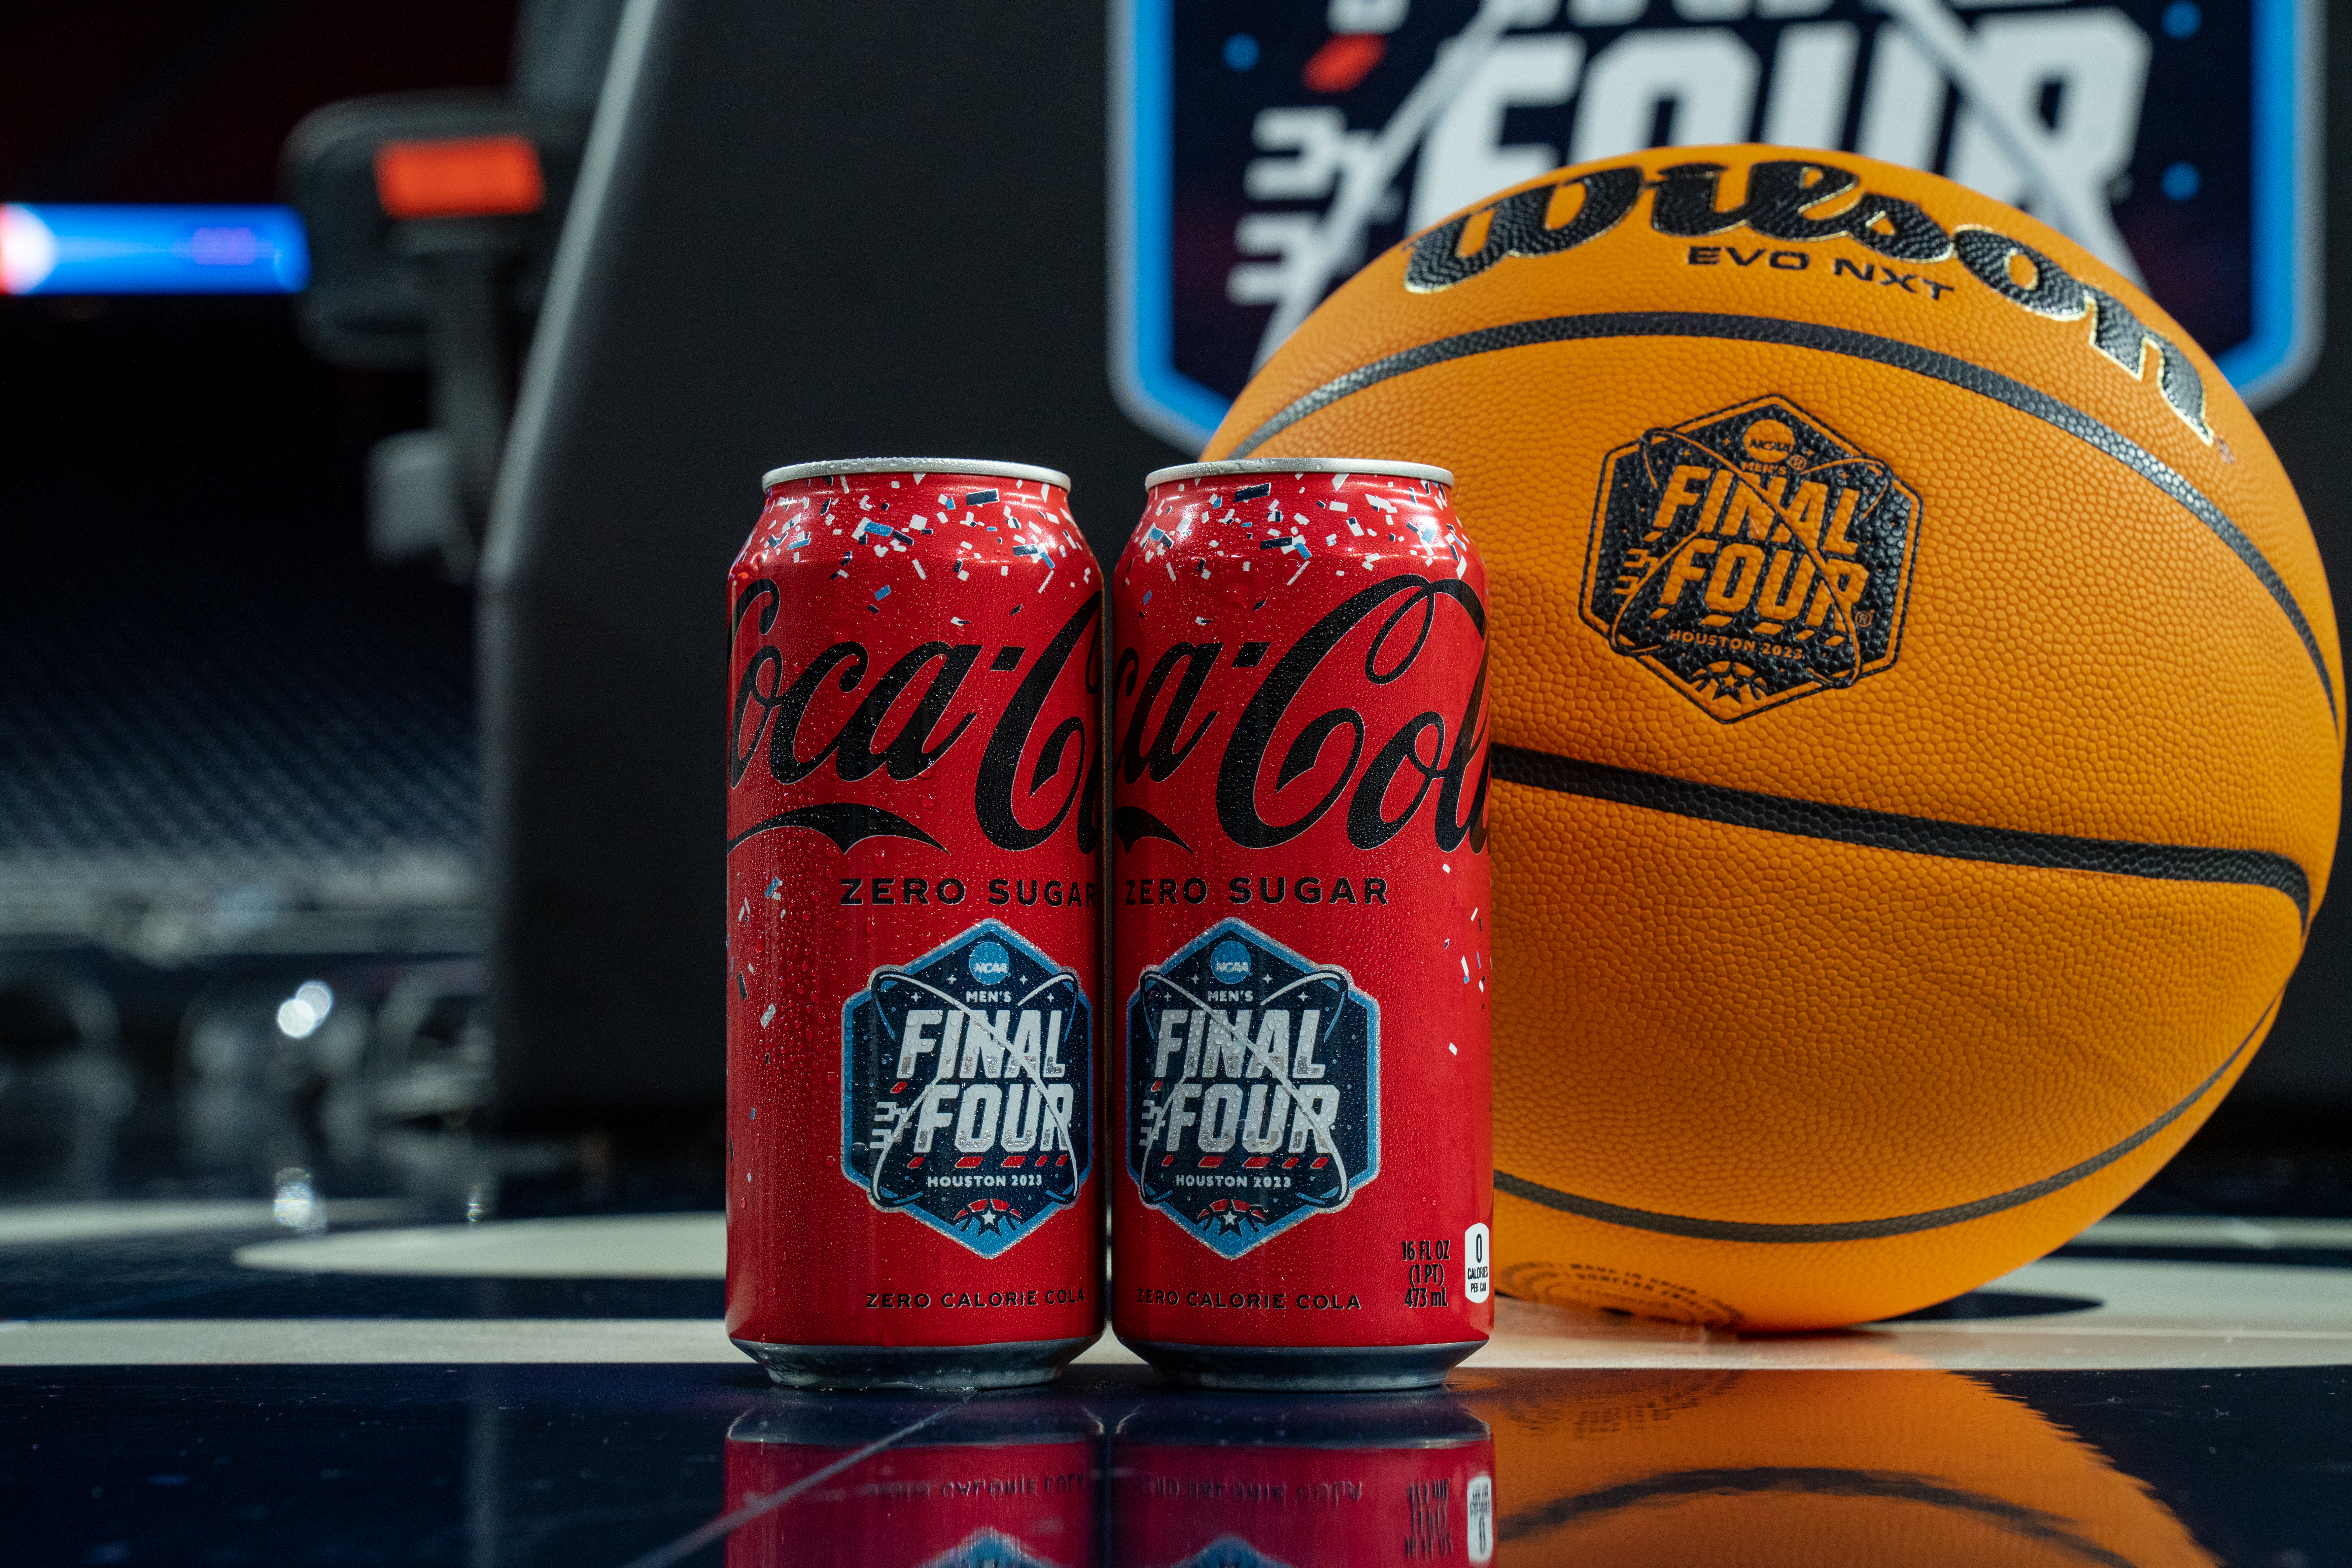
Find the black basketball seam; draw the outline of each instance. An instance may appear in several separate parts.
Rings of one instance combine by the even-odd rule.
[[[1497,1525],[1496,1540],[1517,1542],[1633,1507],[1701,1498],[1771,1493],[1912,1502],[1977,1519],[1997,1529],[2058,1548],[2105,1568],[2133,1568],[2129,1561],[2077,1534],[2063,1518],[2013,1500],[1964,1489],[1939,1479],[1904,1472],[1819,1467],[1728,1467],[1658,1474],[1593,1491],[1559,1498],[1505,1517]]]
[[[1997,864],[2109,874],[2155,880],[2239,885],[2272,889],[2290,898],[2306,926],[2311,913],[2308,875],[2294,859],[2274,852],[2094,838],[1962,823],[1753,792],[1496,743],[1490,751],[1496,781],[1743,827],[1924,856]]]
[[[1996,371],[1917,345],[1838,327],[1742,315],[1701,312],[1628,311],[1546,318],[1472,331],[1402,351],[1342,375],[1293,401],[1254,430],[1229,456],[1246,458],[1282,429],[1356,392],[1410,372],[1475,354],[1553,342],[1625,337],[1685,337],[1770,343],[1842,354],[1927,376],[2003,404],[2076,437],[2125,465],[2187,510],[2240,558],[2285,614],[2317,672],[2333,722],[2340,724],[2330,675],[2315,637],[2292,593],[2259,549],[2215,503],[2162,459],[2091,416]]]
[[[1814,1244],[1880,1238],[1916,1233],[1969,1221],[2030,1203],[2096,1173],[2141,1146],[2191,1109],[2244,1054],[2278,1005],[2275,998],[2229,1057],[2179,1103],[2114,1146],[2053,1175],[2008,1192],[1938,1209],[1874,1220],[1790,1224],[1707,1219],[1633,1208],[1569,1194],[1496,1170],[1494,1178],[1497,1190],[1557,1210],[1627,1227],[1699,1239],[1771,1244]]]

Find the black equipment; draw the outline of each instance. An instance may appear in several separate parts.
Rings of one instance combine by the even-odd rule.
[[[469,577],[477,559],[511,412],[514,360],[535,323],[620,12],[619,0],[534,0],[520,20],[513,90],[407,93],[343,100],[309,114],[289,136],[280,182],[308,228],[313,271],[298,315],[308,342],[326,361],[356,368],[429,370],[433,426],[388,437],[371,453],[369,513],[371,552],[386,561],[437,552],[453,577]],[[468,203],[461,191],[439,210],[406,215],[385,191],[381,160],[387,149],[463,158],[471,150],[521,158],[534,185],[519,200]]]
[[[1073,508],[1108,559],[1133,519],[1143,472],[1183,456],[1137,429],[1115,406],[1106,375],[1105,9],[1087,0],[1002,10],[886,0],[852,7],[785,7],[745,0],[641,0],[628,10],[520,405],[481,574],[483,701],[499,1103],[510,1122],[716,1107],[721,1096],[724,572],[757,515],[761,472],[790,460],[926,450],[1049,464],[1075,476]]]

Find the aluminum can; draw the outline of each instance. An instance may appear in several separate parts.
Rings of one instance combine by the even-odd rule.
[[[1492,1562],[1496,1551],[1495,1446],[1487,1426],[1445,1391],[1242,1401],[1189,1393],[1150,1401],[1119,1422],[1109,1467],[1114,1490],[1112,1561],[1125,1568],[1284,1564],[1296,1568],[1373,1568],[1386,1564],[1452,1563],[1475,1568]]]
[[[765,508],[730,574],[731,644],[728,735],[728,1331],[778,1383],[808,1387],[996,1387],[1045,1381],[1100,1332],[1101,1226],[1095,1164],[1102,935],[1101,573],[1067,510],[1067,479],[1049,469],[962,459],[885,458],[800,465],[767,474]]]
[[[1094,1568],[1098,1561],[1100,1420],[1077,1399],[1017,1393],[982,1394],[945,1408],[936,1400],[906,1394],[791,1394],[739,1419],[728,1432],[724,1455],[723,1511],[756,1509],[789,1491],[786,1500],[749,1519],[727,1536],[726,1568]]]
[[[1152,473],[1145,513],[1115,570],[1111,699],[1115,1059],[1114,1323],[1119,1338],[1170,1377],[1203,1386],[1354,1389],[1425,1387],[1487,1338],[1492,1223],[1485,570],[1452,512],[1445,470],[1400,462],[1282,459],[1197,465]]]

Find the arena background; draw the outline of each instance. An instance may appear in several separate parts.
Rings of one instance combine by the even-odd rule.
[[[477,556],[387,534],[379,444],[441,419],[421,342],[369,358],[337,335],[337,294],[0,297],[8,564],[0,589],[0,1037],[20,1099],[61,1050],[100,1037],[131,1096],[95,1121],[111,1140],[195,1138],[174,1086],[215,1081],[303,1148],[373,1152],[403,1127],[705,1127],[719,1100],[719,586],[772,464],[844,452],[955,449],[1064,466],[1097,549],[1116,551],[1151,467],[1178,458],[1245,374],[1276,315],[1312,303],[1300,248],[1458,33],[1496,16],[1469,108],[1421,123],[1360,224],[1325,235],[1330,273],[1462,198],[1577,152],[1766,127],[1895,153],[2024,195],[1932,60],[1901,56],[1885,11],[1829,0],[1488,5],[1349,0],[1281,9],[1171,0],[1040,4],[1008,13],[912,2],[805,9],[704,0],[564,5],[142,2],[96,8],[9,6],[0,198],[19,203],[266,203],[309,200],[290,134],[313,110],[368,94],[467,89],[543,128],[552,204],[583,167],[571,211],[550,210],[508,302],[518,412]],[[2252,386],[2340,584],[2347,567],[2350,351],[2324,326],[2347,318],[2344,268],[2322,275],[2326,220],[2347,216],[2347,59],[2316,47],[2320,6],[1963,5],[2021,100],[2158,293]],[[2352,1094],[2352,912],[2325,907],[2271,1042],[2197,1146],[2232,1173],[2336,1144]],[[370,1024],[368,1051],[285,1059],[268,1011],[316,975]],[[94,1159],[74,1133],[11,1142],[14,1178],[39,1189]],[[0,1088],[0,1120],[30,1128],[53,1119]],[[1181,100],[1181,135],[1158,144],[1150,116]]]

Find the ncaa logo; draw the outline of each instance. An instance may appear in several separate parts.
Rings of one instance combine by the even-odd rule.
[[[973,984],[983,986],[1003,985],[1009,978],[1012,967],[1010,956],[1003,945],[994,942],[984,941],[973,944],[968,961],[968,970]]]
[[[1248,980],[1253,966],[1249,950],[1239,942],[1228,941],[1217,945],[1211,954],[1210,970],[1221,985],[1240,985]]]
[[[2139,283],[2206,348],[2255,408],[2293,389],[2318,353],[2317,0],[1304,0],[1297,5],[1239,7],[1196,0],[1116,0],[1112,382],[1131,417],[1181,447],[1199,448],[1252,373],[1325,296],[1373,256],[1499,189],[1566,163],[1590,163],[1654,146],[1756,141],[1852,152],[1944,174],[2049,221]]]

